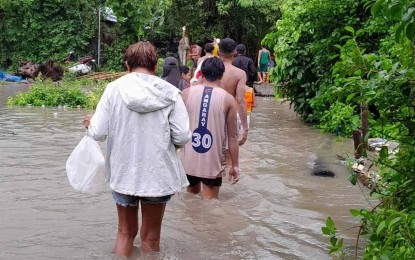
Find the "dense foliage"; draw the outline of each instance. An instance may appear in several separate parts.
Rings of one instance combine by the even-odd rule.
[[[29,60],[38,63],[43,63],[50,59],[58,63],[62,63],[71,49],[75,50],[77,58],[88,55],[92,55],[97,59],[98,19],[98,12],[101,1],[101,60],[106,70],[119,70],[123,69],[122,60],[122,54],[126,47],[137,40],[149,39],[156,44],[162,57],[176,53],[183,26],[186,26],[190,40],[203,46],[210,35],[220,38],[228,36],[246,44],[250,55],[255,56],[261,39],[268,31],[279,16],[278,2],[267,0],[256,1],[244,0],[239,1],[227,0],[197,0],[192,2],[181,0],[95,0],[91,1],[81,0],[0,0],[0,66],[3,70],[12,65],[11,70],[17,69],[20,61]],[[105,22],[108,7],[110,7],[118,19],[117,23]]]
[[[69,79],[65,79],[58,85],[50,81],[43,81],[45,82],[38,81],[30,87],[29,92],[21,92],[15,97],[9,97],[7,104],[12,105],[27,106],[25,105],[42,106],[63,106],[74,107],[95,108],[105,88],[107,82],[103,81],[98,82],[92,81],[84,81]]]
[[[164,26],[152,32],[150,39],[154,39],[157,42],[172,42],[176,41],[175,48],[181,35],[183,26],[186,26],[190,40],[203,46],[209,36],[216,36],[217,38],[230,37],[239,42],[244,43],[247,47],[247,51],[250,56],[255,56],[261,40],[273,25],[275,20],[279,17],[278,5],[277,1],[264,0],[258,1],[249,1],[218,0],[214,1],[208,0],[198,0],[190,2],[183,0],[174,0],[170,9],[166,10]],[[167,51],[177,51],[177,49],[171,48]]]
[[[263,42],[274,47],[277,65],[271,76],[282,84],[281,91],[285,94],[305,120],[316,122],[321,129],[330,132],[338,131],[343,135],[350,136],[352,130],[359,128],[361,109],[369,107],[369,135],[364,138],[377,136],[397,140],[400,144],[399,152],[394,156],[390,156],[386,147],[382,148],[378,158],[370,158],[379,169],[380,180],[370,195],[380,202],[368,209],[354,209],[350,212],[361,222],[356,245],[355,258],[358,258],[359,236],[364,235],[367,240],[362,259],[415,259],[415,143],[413,134],[415,129],[415,45],[415,6],[413,1],[391,0],[364,1],[348,0],[286,0],[281,5],[282,18],[276,24],[276,29],[265,37]],[[333,220],[328,218],[322,233],[330,236],[330,253],[342,259],[348,253],[337,233]]]
[[[60,62],[62,62],[69,53],[70,49],[74,49],[80,54],[90,54],[88,50],[91,39],[96,35],[97,21],[97,1],[75,0],[21,0],[17,1],[13,0],[0,0],[0,68],[4,65],[10,65],[10,63],[16,67],[20,61],[30,60],[39,63],[43,63],[49,59]]]

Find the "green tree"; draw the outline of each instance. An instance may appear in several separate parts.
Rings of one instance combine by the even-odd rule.
[[[111,0],[104,3],[112,8],[114,12],[117,16],[120,23],[121,23],[125,26],[127,31],[133,32],[136,36],[136,40],[142,40],[146,35],[146,27],[150,27],[152,31],[155,31],[164,24],[165,16],[165,11],[171,6],[172,2],[171,0]]]
[[[87,53],[91,39],[96,35],[97,23],[97,1],[75,0],[41,0],[13,1],[3,0],[0,4],[0,29],[2,33],[0,35],[0,65],[8,58],[15,64],[22,60],[31,60],[37,62],[42,63],[51,58],[56,61],[62,61],[68,54],[70,49],[75,49],[79,55]]]

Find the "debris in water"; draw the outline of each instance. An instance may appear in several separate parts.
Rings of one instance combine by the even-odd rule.
[[[327,168],[327,167],[323,165],[323,163],[320,159],[316,159],[315,162],[312,173],[312,175],[322,177],[330,177],[334,178],[335,177],[335,173]]]
[[[11,135],[17,135],[17,133],[13,131],[0,131],[1,134],[6,135],[10,134]]]

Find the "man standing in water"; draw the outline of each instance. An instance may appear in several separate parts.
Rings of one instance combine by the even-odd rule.
[[[233,62],[233,65],[245,71],[247,78],[246,85],[253,88],[253,84],[256,79],[257,70],[255,66],[254,61],[250,58],[246,56],[246,49],[245,45],[241,44],[238,44],[236,48],[237,54],[237,58],[236,56]]]
[[[246,79],[246,75],[244,71],[232,65],[234,59],[236,46],[237,46],[236,42],[233,39],[227,38],[220,40],[219,47],[219,55],[225,66],[225,71],[222,78],[221,83],[221,87],[229,93],[236,99],[237,103],[238,109],[237,109],[242,126],[242,130],[241,137],[239,141],[239,145],[243,145],[247,139],[248,132],[247,119],[247,113],[245,101]]]
[[[271,60],[271,56],[265,45],[262,45],[262,49],[258,51],[258,72],[259,84],[266,82],[266,80],[268,72],[268,64],[269,64]]]
[[[184,148],[184,155],[182,161],[189,183],[188,192],[197,194],[202,191],[203,198],[210,200],[218,198],[219,191],[225,171],[225,158],[224,154],[226,138],[228,141],[228,145],[232,164],[229,173],[229,179],[234,185],[239,179],[239,151],[236,118],[235,98],[220,87],[221,79],[225,69],[223,62],[219,58],[213,57],[205,59],[201,66],[201,83],[186,89],[182,91],[182,97],[189,114],[189,123],[192,134],[192,142],[188,142]]]

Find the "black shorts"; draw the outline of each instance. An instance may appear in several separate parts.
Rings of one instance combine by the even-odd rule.
[[[188,175],[186,175],[189,182],[189,187],[192,187],[198,185],[201,181],[204,185],[208,186],[213,187],[220,187],[222,183],[222,177],[219,177],[215,179],[211,179],[199,177]]]

